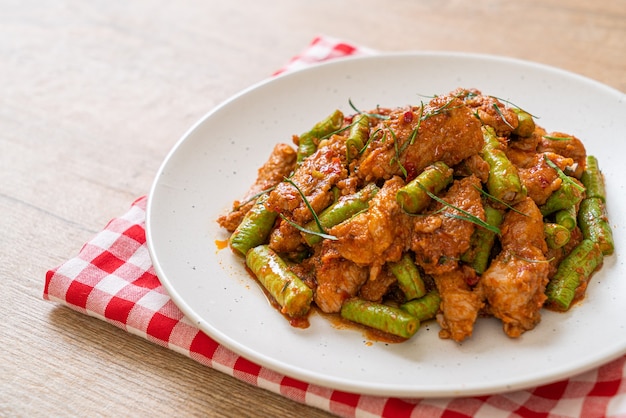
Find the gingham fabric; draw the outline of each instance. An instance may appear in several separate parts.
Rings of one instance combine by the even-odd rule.
[[[248,383],[282,395],[293,400],[345,417],[489,417],[493,416],[526,417],[626,417],[626,355],[599,368],[566,380],[527,390],[479,397],[432,399],[402,399],[355,394],[325,388],[288,377],[259,366],[221,346],[187,320],[174,304],[160,283],[151,264],[145,237],[146,196],[136,200],[125,214],[110,221],[100,233],[82,247],[77,256],[47,272],[43,297],[102,320],[190,357],[199,362]],[[351,55],[374,53],[369,50],[327,37],[318,37],[298,56],[276,73],[291,71],[319,61]]]

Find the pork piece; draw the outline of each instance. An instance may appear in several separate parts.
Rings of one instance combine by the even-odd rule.
[[[348,176],[345,167],[345,138],[336,135],[331,138],[313,154],[307,158],[303,162],[295,171],[291,179],[302,192],[313,209],[318,213],[328,206],[333,201],[333,193],[328,192],[334,185]],[[276,212],[281,213],[297,224],[302,225],[312,219],[312,214],[296,188],[288,182],[281,182],[270,194],[267,204],[268,208]]]
[[[541,127],[535,124],[535,129],[533,133],[528,137],[521,137],[513,136],[508,144],[510,149],[522,151],[535,152],[539,143],[544,135],[546,135],[546,131]]]
[[[541,127],[536,125],[533,133],[530,137],[524,138],[514,136],[508,143],[508,146],[505,152],[509,160],[518,168],[528,168],[534,165],[536,160],[535,159],[537,146],[541,141],[543,136],[546,135],[546,131]]]
[[[360,266],[344,258],[331,246],[323,244],[316,268],[316,278],[317,284],[314,296],[314,300],[317,305],[323,312],[330,313],[334,313],[339,312],[344,301],[348,298],[355,296],[363,284],[368,278],[368,268]]]
[[[450,207],[437,203],[434,207],[433,215],[414,217],[414,230],[410,246],[415,253],[416,261],[424,270],[427,274],[436,275],[445,274],[457,268],[459,257],[469,249],[471,236],[476,226],[471,222],[451,217],[461,215],[458,211]],[[476,189],[481,187],[480,180],[475,176],[470,176],[453,182],[450,188],[441,198],[453,206],[462,209],[483,220],[485,219],[480,192]]]
[[[279,219],[277,226],[271,231],[269,239],[269,247],[277,253],[284,254],[294,253],[305,249],[304,241],[299,230],[281,219]]]
[[[328,242],[341,256],[359,265],[370,267],[370,279],[375,280],[383,265],[388,261],[398,261],[407,247],[410,235],[410,217],[402,212],[395,198],[397,190],[404,185],[404,181],[398,177],[394,177],[384,183],[381,189],[370,202],[368,210],[357,215],[350,219],[331,228],[328,233],[335,236],[337,240]]]
[[[574,160],[551,153],[534,153],[525,162],[528,167],[522,168],[518,168],[518,174],[527,191],[527,195],[532,198],[538,206],[543,205],[553,192],[560,188],[562,181],[555,170],[546,163],[546,157],[556,165],[563,170],[572,165]]]
[[[537,155],[535,151],[527,151],[509,147],[505,152],[507,157],[511,163],[517,167],[519,172],[520,169],[527,168],[531,168],[536,162],[536,157]]]
[[[545,257],[547,246],[544,238],[543,219],[537,205],[528,197],[513,207],[524,214],[509,210],[501,226],[501,238],[502,250],[482,276],[478,285],[479,290],[485,295],[488,304],[486,309],[494,316],[502,320],[504,332],[510,337],[519,337],[523,332],[533,329],[540,320],[540,310],[546,298],[544,291],[547,284],[550,267]]]
[[[567,174],[576,178],[579,180],[586,165],[586,150],[583,143],[576,137],[563,133],[555,132],[548,135],[542,136],[537,148],[537,152],[549,152],[560,155],[567,158],[571,158],[574,163],[572,167],[564,170]]]
[[[254,196],[260,192],[268,189],[280,182],[292,172],[295,167],[297,155],[295,150],[290,146],[286,144],[277,144],[274,148],[268,160],[258,169],[256,182],[250,188],[241,201],[235,201],[231,212],[218,218],[219,225],[231,232],[233,232],[246,214],[254,204],[255,199],[249,200]]]
[[[437,315],[437,320],[441,327],[439,334],[440,338],[454,340],[460,342],[472,336],[474,324],[479,313],[484,306],[483,296],[478,291],[472,290],[468,284],[470,282],[474,282],[476,274],[474,270],[468,266],[461,266],[461,267],[440,275],[435,275],[434,278],[437,289],[441,297],[440,311]]]
[[[421,107],[413,107],[402,110],[396,110],[389,114],[389,119],[381,121],[378,125],[372,128],[370,142],[358,161],[357,175],[367,182],[390,178],[396,175],[402,175],[402,166],[407,172],[407,178],[412,179],[426,167],[434,162],[443,161],[449,166],[453,166],[482,149],[483,141],[480,122],[461,100],[453,95],[435,97],[421,112]],[[419,126],[419,131],[411,144],[411,137]],[[399,153],[400,165],[397,158]]]
[[[457,177],[467,177],[473,174],[474,175],[479,178],[482,183],[486,183],[488,181],[490,169],[489,165],[479,154],[475,154],[462,161],[461,163],[454,167],[454,175]]]
[[[483,95],[477,90],[470,90],[465,93],[461,90],[457,90],[457,95],[463,95],[465,98],[465,102],[470,109],[475,113],[483,124],[493,127],[498,137],[508,137],[519,124],[517,115],[508,107],[501,102],[496,97]]]
[[[359,290],[359,296],[363,299],[374,302],[380,303],[389,290],[391,286],[397,282],[396,277],[386,269],[383,269],[375,280],[367,280]]]

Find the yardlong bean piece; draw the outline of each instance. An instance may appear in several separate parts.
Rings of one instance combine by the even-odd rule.
[[[246,257],[246,264],[255,275],[259,281],[281,307],[281,312],[291,317],[299,317],[307,314],[313,299],[313,291],[305,284],[290,270],[285,262],[272,250],[266,245],[261,245],[249,250]]]
[[[350,132],[346,141],[346,152],[347,161],[349,162],[359,154],[369,139],[369,117],[364,114],[355,115],[350,130]]]
[[[450,183],[453,179],[453,170],[447,166],[444,162],[439,161],[425,168],[423,172],[410,182],[398,190],[396,194],[396,199],[401,208],[406,212],[413,214],[418,213],[425,209],[431,200],[426,190],[434,194],[438,193]]]
[[[489,193],[498,199],[510,205],[514,204],[524,199],[527,193],[526,189],[520,179],[517,169],[511,162],[506,155],[499,141],[493,128],[489,126],[482,126],[484,142],[484,146],[480,154],[483,159],[487,162],[490,168],[486,186]]]
[[[332,114],[316,124],[308,131],[299,136],[297,152],[297,164],[300,165],[302,161],[314,153],[317,148],[317,141],[322,138],[340,129],[343,123],[344,116],[342,112],[336,109]]]
[[[482,274],[487,268],[492,249],[495,242],[496,234],[485,228],[476,228],[472,235],[470,242],[470,249],[462,255],[461,259],[473,267],[478,274]],[[484,205],[485,217],[485,222],[490,225],[498,228],[503,220],[503,213],[489,205]]]
[[[604,179],[602,172],[600,171],[598,161],[596,157],[589,155],[586,158],[586,166],[581,177],[581,181],[586,189],[586,198],[598,198],[605,202],[606,200],[606,195]]]
[[[399,261],[389,263],[389,268],[392,273],[397,279],[398,285],[404,294],[407,300],[411,300],[419,298],[426,294],[426,288],[418,268],[411,257],[408,253],[404,253],[403,257]]]
[[[512,111],[517,115],[518,119],[518,126],[513,130],[513,134],[517,135],[521,137],[530,137],[533,133],[535,129],[535,123],[531,114],[519,108],[512,108]]]
[[[577,184],[570,181],[567,182],[563,181],[559,189],[552,193],[546,201],[540,208],[542,215],[546,216],[563,209],[566,209],[577,205],[584,197],[584,191],[581,191]]]
[[[434,318],[439,310],[441,299],[440,295],[436,290],[432,290],[422,297],[418,299],[411,300],[401,305],[400,308],[406,311],[417,318],[421,322]]]
[[[581,202],[578,215],[578,223],[584,237],[598,243],[602,251],[603,255],[611,255],[614,251],[614,242],[611,228],[609,224],[604,202],[599,198],[586,198]]]
[[[342,306],[341,311],[341,316],[345,319],[394,335],[408,339],[416,333],[420,326],[420,322],[416,317],[401,309],[378,303],[368,301],[356,298],[352,298],[345,301]]]
[[[265,203],[269,197],[269,194],[265,193],[259,197],[254,205],[246,214],[238,226],[229,239],[229,244],[232,249],[241,255],[245,256],[249,249],[255,247],[264,243],[269,235],[276,219],[278,214],[270,210],[266,207]]]
[[[329,228],[340,223],[361,211],[368,209],[370,200],[376,195],[379,190],[375,184],[371,183],[354,194],[342,197],[332,204],[318,215],[318,219],[323,228]],[[312,246],[320,242],[323,238],[318,235],[306,233],[303,236],[306,243],[310,246]],[[322,233],[314,220],[305,225],[305,229],[318,233]]]
[[[544,233],[547,244],[549,248],[556,249],[561,248],[569,242],[571,235],[570,230],[564,226],[557,223],[552,223],[548,222],[544,224]]]
[[[577,216],[576,209],[573,205],[571,207],[559,210],[555,214],[555,219],[556,223],[563,226],[569,230],[569,231],[573,231],[577,225]]]
[[[545,293],[547,297],[548,304],[557,309],[564,311],[568,310],[576,294],[576,290],[580,284],[587,280],[590,276],[602,262],[603,258],[602,252],[598,244],[588,239],[584,239],[579,245],[575,247],[569,255],[560,263],[556,273],[547,285]]]

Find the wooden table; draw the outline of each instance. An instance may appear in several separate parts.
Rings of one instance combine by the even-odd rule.
[[[532,60],[574,71],[626,92],[626,3],[622,0],[591,2],[581,0],[501,1],[497,0],[355,1],[318,0],[313,2],[286,0],[275,1],[153,0],[83,2],[75,0],[42,1],[0,1],[0,221],[1,225],[0,292],[0,416],[327,416],[321,412],[244,383],[100,321],[41,299],[45,271],[69,258],[111,218],[124,213],[134,199],[147,193],[160,162],[185,130],[211,108],[238,91],[270,75],[321,33],[384,51],[411,50],[453,50],[496,54]]]

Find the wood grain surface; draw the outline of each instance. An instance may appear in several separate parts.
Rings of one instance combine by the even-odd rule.
[[[303,49],[316,35],[325,34],[382,51],[429,50],[477,52],[521,58],[560,67],[597,80],[626,92],[626,2],[622,0],[587,1],[583,0],[514,1],[486,0],[306,1],[133,0],[58,1],[0,0],[0,319],[0,416],[328,416],[325,412],[302,405],[240,381],[107,324],[41,299],[45,272],[76,254],[80,247],[112,218],[125,212],[134,199],[147,193],[156,171],[169,150],[190,125],[217,104],[242,89],[265,78]]]

